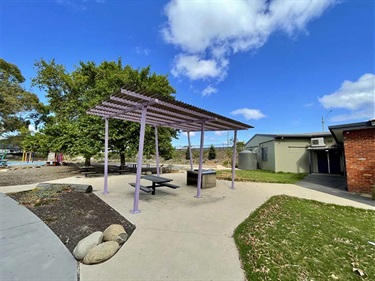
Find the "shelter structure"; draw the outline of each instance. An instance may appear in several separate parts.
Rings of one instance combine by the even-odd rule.
[[[199,170],[197,188],[197,193],[195,197],[200,198],[201,194],[202,162],[203,158],[204,136],[204,132],[209,131],[234,131],[234,140],[232,170],[232,181],[231,188],[234,189],[237,131],[240,130],[246,130],[253,127],[235,120],[222,116],[188,104],[178,101],[171,97],[166,97],[144,91],[140,91],[133,87],[121,88],[121,90],[87,111],[88,114],[99,116],[104,118],[105,122],[105,156],[104,179],[104,194],[108,194],[108,122],[109,118],[138,122],[141,126],[140,131],[135,189],[134,198],[134,204],[131,213],[139,213],[140,211],[138,207],[143,156],[145,126],[149,125],[155,128],[156,165],[157,175],[160,175],[158,145],[158,127],[167,127],[181,130],[187,132],[190,156],[190,166],[193,171],[190,137],[190,132],[201,132],[200,139],[200,149]]]

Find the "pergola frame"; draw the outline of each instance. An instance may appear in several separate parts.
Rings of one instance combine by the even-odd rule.
[[[134,214],[140,212],[138,207],[143,156],[145,126],[148,125],[154,126],[155,130],[156,168],[158,177],[160,175],[158,141],[158,127],[168,127],[181,130],[187,132],[190,158],[190,167],[193,171],[193,167],[190,136],[190,132],[200,132],[200,153],[197,192],[196,197],[201,198],[201,186],[204,139],[204,131],[223,131],[234,130],[234,141],[232,167],[232,178],[231,189],[235,189],[234,183],[235,173],[237,130],[246,130],[254,127],[237,121],[193,106],[176,100],[171,97],[165,97],[144,91],[137,91],[134,87],[126,88],[122,88],[119,92],[112,95],[100,104],[88,110],[88,114],[104,117],[105,123],[105,156],[104,179],[104,188],[103,193],[108,195],[108,133],[109,127],[108,122],[109,118],[113,118],[123,120],[137,122],[141,125],[139,142],[135,189],[133,210],[129,211]]]

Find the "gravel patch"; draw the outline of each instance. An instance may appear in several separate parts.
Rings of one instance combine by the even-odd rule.
[[[75,176],[79,173],[79,167],[75,164],[67,164],[69,165],[57,166],[48,166],[26,167],[17,167],[5,169],[0,169],[0,186],[4,186],[23,185],[42,182],[45,181],[49,181],[64,178]]]

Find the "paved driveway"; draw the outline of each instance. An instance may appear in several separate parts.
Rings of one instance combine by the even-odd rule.
[[[358,194],[352,193],[347,192],[347,184],[346,177],[341,175],[319,174],[308,174],[304,179],[297,183],[296,185],[309,189],[344,198],[366,204],[373,205],[374,201],[370,200],[367,198]]]

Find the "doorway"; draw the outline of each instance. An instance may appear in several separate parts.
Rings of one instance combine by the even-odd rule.
[[[328,173],[328,163],[327,152],[323,150],[318,150],[320,151],[316,151],[318,166],[318,173]]]
[[[340,155],[340,154],[339,150],[328,150],[330,151],[324,150],[318,150],[320,151],[316,151],[318,168],[318,173],[341,174]]]

